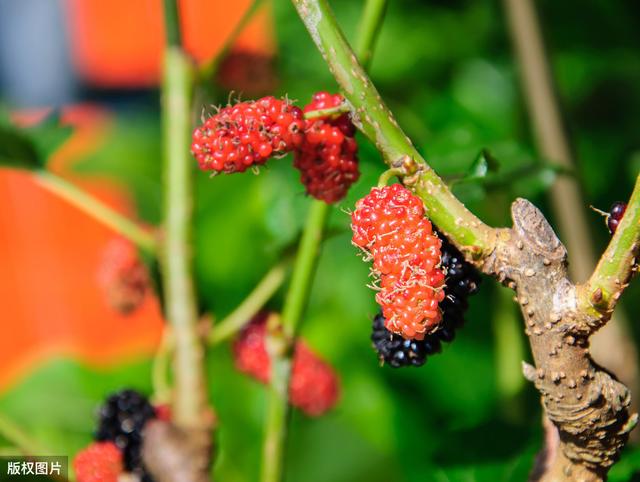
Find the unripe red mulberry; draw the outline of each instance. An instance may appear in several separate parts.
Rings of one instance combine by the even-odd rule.
[[[114,442],[94,442],[77,454],[73,461],[73,466],[76,476],[77,482],[117,482],[119,474],[123,472],[123,455]]]
[[[335,203],[343,198],[352,184],[357,181],[359,174],[357,152],[357,144],[354,138],[355,129],[347,114],[341,114],[337,116],[328,116],[305,120],[305,140],[295,153],[294,166],[301,171],[301,181],[310,195],[328,203]],[[313,97],[313,101],[304,108],[304,112],[331,108],[340,105],[345,99],[339,94],[332,95],[326,92],[318,92]]]
[[[424,217],[424,208],[421,200],[400,184],[378,188],[373,188],[369,195],[358,201],[352,216],[353,243],[364,250],[373,260],[373,274],[380,279],[376,300],[382,309],[387,329],[408,339],[421,340],[436,328],[441,319],[439,304],[444,298],[443,288],[445,276],[439,266],[441,257],[441,241],[433,231],[431,222]]]
[[[300,409],[306,414],[312,416],[320,416],[333,407],[338,399],[339,393],[338,378],[332,367],[322,360],[315,354],[301,341],[296,344],[289,390],[291,404]]]
[[[285,100],[277,99],[273,97],[265,97],[255,101],[242,102],[222,108],[217,113],[205,120],[203,124],[194,130],[191,151],[198,162],[201,169],[227,173],[242,172],[250,167],[264,164],[270,157],[284,154],[298,147],[302,141],[304,124],[302,111]]]
[[[339,396],[339,383],[337,375],[331,367],[310,350],[304,342],[298,341],[295,346],[289,390],[289,396],[291,404],[310,416],[320,416],[335,405]],[[271,365],[265,343],[267,331],[266,323],[268,315],[263,312],[248,324],[233,344],[233,350],[236,368],[263,383],[269,383],[271,375]]]
[[[102,260],[98,274],[98,280],[108,304],[119,313],[126,315],[136,310],[143,302],[150,283],[148,273],[138,254],[136,246],[130,241],[121,237],[116,237],[109,242],[104,251]]]
[[[240,335],[235,341],[233,345],[233,351],[236,368],[240,371],[249,375],[263,383],[268,383],[270,379],[270,360],[265,345],[266,327],[266,323],[268,316],[268,312],[261,312],[243,329]]]

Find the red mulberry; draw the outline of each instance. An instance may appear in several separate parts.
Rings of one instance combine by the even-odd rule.
[[[123,455],[114,442],[94,442],[77,454],[73,461],[73,466],[76,476],[77,482],[117,482],[119,474],[123,472]]]
[[[424,208],[421,200],[400,184],[379,188],[373,188],[369,195],[358,201],[352,216],[353,243],[368,253],[373,260],[373,272],[379,279],[379,289],[376,298],[386,320],[387,329],[408,339],[422,340],[426,334],[435,330],[441,320],[440,302],[445,298],[443,288],[445,275],[439,266],[441,258],[441,241],[433,231],[431,222],[424,217]]]
[[[301,173],[301,181],[305,186],[308,193],[315,198],[330,203],[335,203],[343,198],[352,184],[357,181],[359,174],[357,152],[357,144],[354,138],[355,129],[347,114],[341,114],[337,116],[327,116],[305,120],[305,132],[304,141],[299,149],[295,151],[294,165]],[[319,92],[314,95],[312,102],[304,108],[304,112],[331,108],[340,105],[344,100],[340,94],[332,95],[326,92]]]
[[[117,237],[110,242],[105,249],[98,276],[98,280],[104,293],[108,305],[120,313],[126,315],[136,310],[143,302],[149,287],[150,282],[147,270],[140,258],[135,245],[127,239]]]
[[[298,341],[295,346],[289,390],[289,396],[291,404],[310,416],[318,416],[323,414],[335,405],[339,396],[339,384],[337,376],[333,369],[310,350],[304,342]],[[233,350],[236,366],[240,371],[249,375],[263,383],[269,383],[271,375],[270,359],[265,344],[267,314],[263,314],[257,316],[241,333],[234,343]]]
[[[300,146],[303,136],[304,123],[302,111],[286,100],[282,100],[271,97],[265,97],[255,101],[242,102],[222,108],[214,115],[205,120],[203,124],[194,130],[191,151],[198,162],[201,169],[227,173],[242,172],[250,167],[264,164],[270,157],[284,154]]]
[[[381,313],[374,317],[371,339],[381,361],[388,363],[395,368],[407,366],[422,366],[428,357],[441,351],[441,341],[450,342],[454,339],[456,332],[465,322],[464,315],[468,306],[467,297],[477,293],[480,282],[480,277],[473,265],[466,261],[458,249],[441,236],[442,243],[440,268],[446,273],[446,277],[444,289],[445,295],[439,306],[442,313],[442,320],[436,331],[427,335],[421,340],[407,340],[389,331],[385,326],[385,320]]]

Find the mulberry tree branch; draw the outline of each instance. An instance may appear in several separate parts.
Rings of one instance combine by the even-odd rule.
[[[163,84],[163,128],[165,159],[165,234],[161,258],[166,298],[166,315],[173,328],[175,343],[175,371],[174,419],[179,426],[198,426],[204,407],[204,394],[203,349],[197,333],[197,313],[191,266],[191,167],[188,152],[190,125],[190,98],[192,67],[190,61],[179,47],[169,47],[165,57],[165,76]]]
[[[635,191],[631,202],[633,206],[587,286],[594,289],[578,289],[570,280],[567,273],[567,252],[541,212],[526,200],[516,200],[512,206],[513,227],[502,229],[489,228],[466,209],[420,156],[394,119],[352,52],[335,20],[326,0],[292,0],[315,43],[351,105],[353,119],[358,128],[377,145],[390,167],[404,171],[403,182],[413,188],[423,201],[428,215],[449,238],[485,272],[515,291],[524,319],[535,363],[524,367],[525,377],[534,383],[540,392],[545,413],[557,428],[560,441],[559,449],[537,477],[545,482],[570,481],[594,482],[605,480],[608,469],[617,459],[638,416],[629,414],[629,390],[594,363],[589,356],[589,337],[597,326],[605,321],[601,310],[584,301],[584,293],[606,300],[615,300],[628,280],[637,247],[638,209]]]
[[[428,215],[442,230],[447,232],[454,244],[473,259],[491,251],[494,241],[494,231],[487,226],[454,197],[440,177],[429,167],[400,127],[360,64],[340,29],[326,0],[292,0],[317,47],[327,63],[352,108],[352,121],[377,147],[390,167],[405,169],[408,175],[405,179],[405,184],[411,184],[424,201]]]
[[[170,325],[174,343],[173,361],[174,389],[172,400],[172,420],[167,430],[149,431],[143,457],[154,478],[162,482],[203,482],[207,480],[210,457],[210,436],[211,420],[207,405],[203,342],[198,332],[198,316],[191,261],[192,167],[188,150],[191,128],[190,116],[194,73],[191,60],[181,47],[177,0],[164,0],[167,37],[162,85],[162,129],[164,172],[164,221],[165,233],[159,256],[164,283],[165,302],[165,315]],[[176,469],[175,458],[188,462],[189,471]]]
[[[598,321],[592,328],[593,332],[608,320],[620,296],[637,270],[637,259],[640,249],[640,176],[638,177],[624,216],[588,282],[579,288],[580,294],[579,301],[580,307],[593,313]]]
[[[215,345],[229,339],[247,324],[263,307],[273,296],[284,282],[289,259],[274,265],[253,290],[238,307],[219,323],[216,323],[208,336],[208,344]]]

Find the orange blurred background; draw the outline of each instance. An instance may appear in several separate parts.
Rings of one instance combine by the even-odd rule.
[[[120,315],[107,305],[98,285],[96,273],[105,247],[115,234],[82,212],[39,187],[28,173],[0,169],[0,261],[4,273],[0,280],[0,303],[3,307],[1,322],[3,335],[0,340],[0,390],[5,390],[22,375],[51,356],[68,355],[93,365],[112,364],[123,359],[152,353],[159,340],[162,322],[157,301],[148,295],[142,306],[131,315]],[[160,0],[66,0],[66,9],[73,63],[78,75],[88,84],[100,88],[136,88],[154,86],[159,78],[163,44],[163,26]],[[87,180],[70,174],[70,168],[78,159],[99,148],[111,126],[111,115],[107,109],[94,105],[77,105],[62,108],[62,121],[75,127],[74,134],[55,155],[51,165],[55,172],[86,189],[119,211],[135,217],[128,194],[110,181]],[[184,43],[198,61],[205,61],[216,54],[251,2],[247,0],[236,0],[229,2],[205,0],[184,0],[179,3],[182,10]],[[273,53],[269,11],[262,10],[241,35],[236,45],[250,51]],[[15,117],[19,123],[32,123],[43,116],[44,111],[18,113]]]

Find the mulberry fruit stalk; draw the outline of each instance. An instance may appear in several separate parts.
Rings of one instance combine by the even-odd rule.
[[[359,174],[357,151],[358,147],[354,137],[355,129],[348,115],[344,113],[336,115],[329,115],[305,120],[304,137],[302,144],[295,152],[294,159],[294,166],[301,172],[301,181],[306,188],[308,194],[317,199],[330,203],[338,202],[346,195],[350,186],[358,180]],[[312,102],[303,108],[305,113],[317,110],[329,109],[338,106],[344,102],[344,98],[339,94],[332,95],[326,92],[319,92],[313,95]]]
[[[440,304],[442,315],[442,320],[437,330],[425,336],[423,340],[407,340],[385,328],[385,320],[381,312],[374,317],[371,338],[374,347],[381,361],[386,363],[395,368],[407,366],[420,366],[424,364],[428,356],[439,353],[441,349],[441,341],[450,342],[454,339],[456,331],[465,323],[464,315],[468,307],[467,297],[477,293],[480,282],[479,274],[473,265],[464,260],[463,255],[445,238],[441,236],[442,241],[441,252],[442,253],[440,267],[446,274],[444,290],[445,297]]]
[[[297,341],[295,345],[289,389],[289,396],[291,404],[310,416],[321,416],[335,405],[339,397],[339,385],[338,378],[332,367],[322,360],[301,341]],[[266,321],[268,317],[268,313],[261,313],[252,320],[240,334],[234,343],[233,348],[235,363],[238,370],[249,375],[263,383],[269,383],[271,376],[271,365],[265,342],[267,331]]]
[[[439,305],[443,300],[445,295],[443,288],[445,275],[439,265],[441,261],[441,241],[433,231],[431,223],[425,216],[422,201],[402,185],[394,184],[380,188],[373,188],[369,194],[358,201],[351,222],[353,233],[352,242],[366,253],[367,257],[373,260],[372,270],[379,283],[376,301],[381,306],[388,330],[407,339],[422,340],[429,333],[436,330],[442,317]]]
[[[226,106],[208,118],[193,131],[191,151],[198,162],[200,168],[218,173],[228,173],[243,172],[250,167],[262,165],[271,157],[286,154],[302,144],[304,124],[302,111],[288,101],[269,96],[255,101],[248,101]]]
[[[123,462],[123,456],[120,450],[115,443],[109,441],[107,442],[96,442],[92,443],[84,449],[77,453],[73,461],[73,468],[78,482],[117,482],[119,475],[124,471]]]

